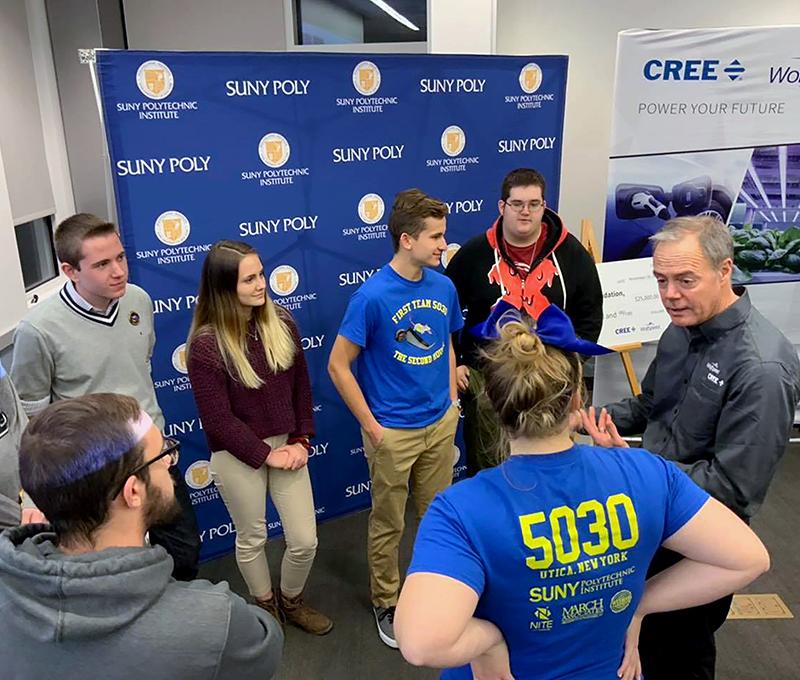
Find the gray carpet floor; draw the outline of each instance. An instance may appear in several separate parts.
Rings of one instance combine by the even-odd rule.
[[[412,667],[404,662],[399,653],[386,647],[377,636],[369,602],[365,547],[367,513],[363,512],[349,517],[329,521],[319,527],[319,550],[306,592],[306,601],[333,617],[335,629],[326,637],[314,638],[291,627],[287,628],[284,660],[277,680],[433,679],[439,677],[437,671]],[[778,593],[797,618],[789,620],[728,621],[717,636],[718,651],[717,680],[800,680],[800,493],[800,445],[792,445],[784,457],[765,504],[752,526],[771,551],[772,569],[747,590],[756,593]],[[244,595],[246,590],[232,555],[203,564],[200,576],[214,581],[227,580],[234,591]],[[274,579],[278,574],[283,542],[277,539],[267,547]],[[401,569],[407,567],[413,542],[412,531],[407,529],[401,548]],[[407,518],[409,526],[414,524],[409,512]]]

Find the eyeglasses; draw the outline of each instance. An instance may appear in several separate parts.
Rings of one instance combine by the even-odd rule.
[[[165,457],[169,457],[168,463],[168,467],[173,467],[178,463],[180,451],[180,442],[172,438],[165,438],[163,443],[161,452],[157,456],[137,467],[126,477],[122,484],[113,496],[115,499],[123,489],[125,484],[130,476],[134,476],[141,472],[149,466]]]
[[[545,204],[545,200],[532,200],[527,202],[516,200],[504,201],[506,205],[510,207],[514,211],[518,213],[522,211],[527,206],[530,212],[536,211]]]

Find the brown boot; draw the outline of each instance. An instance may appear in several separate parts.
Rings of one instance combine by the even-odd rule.
[[[307,632],[316,635],[324,635],[330,632],[333,627],[333,623],[330,618],[303,603],[302,593],[290,599],[281,592],[280,595],[280,607],[284,614],[287,622],[290,623]]]
[[[278,598],[274,594],[273,597],[269,599],[255,599],[255,604],[272,615],[283,629],[286,622],[286,618],[280,606]]]

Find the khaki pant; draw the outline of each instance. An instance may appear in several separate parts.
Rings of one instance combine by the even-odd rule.
[[[408,429],[384,428],[384,436],[377,448],[373,447],[366,433],[361,431],[370,472],[372,505],[368,526],[368,555],[372,604],[384,608],[396,605],[400,584],[398,561],[398,547],[404,528],[404,514],[411,480],[411,494],[416,507],[417,518],[421,519],[436,494],[444,490],[451,484],[453,475],[454,439],[459,416],[458,409],[454,404],[439,420],[424,428]]]
[[[263,465],[257,470],[244,463],[226,451],[212,452],[210,463],[211,474],[235,525],[237,534],[235,543],[237,564],[252,596],[262,598],[271,592],[272,586],[265,551],[267,537],[266,498],[268,492],[278,512],[283,527],[286,545],[281,568],[281,590],[287,597],[294,597],[303,590],[315,556],[317,545],[316,521],[312,489],[307,466],[295,471],[274,469]],[[280,435],[263,440],[273,449],[286,444],[287,435]]]

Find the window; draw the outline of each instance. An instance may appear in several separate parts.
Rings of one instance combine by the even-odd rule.
[[[48,216],[20,224],[15,227],[15,235],[26,292],[58,276],[58,269],[53,240],[52,216]]]
[[[294,0],[297,45],[320,45],[384,43],[427,42],[427,0]]]

